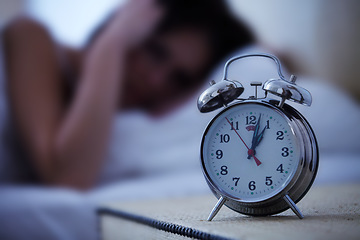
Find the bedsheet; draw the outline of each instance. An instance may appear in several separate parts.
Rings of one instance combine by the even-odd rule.
[[[199,167],[191,171],[148,176],[143,178],[128,180],[101,187],[86,193],[60,188],[49,188],[34,186],[0,186],[0,239],[24,239],[71,240],[82,239],[93,240],[98,239],[98,228],[96,214],[96,206],[109,202],[131,200],[139,200],[172,198],[177,197],[210,194],[210,191],[206,184]],[[315,185],[333,184],[360,183],[360,154],[344,154],[322,156],[326,159],[321,162]]]

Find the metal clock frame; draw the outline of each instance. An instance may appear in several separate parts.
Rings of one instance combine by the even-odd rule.
[[[300,219],[304,216],[296,205],[305,195],[311,187],[317,172],[319,160],[317,140],[313,131],[310,125],[302,114],[289,105],[284,103],[287,99],[310,107],[312,100],[311,94],[305,89],[295,84],[296,78],[293,74],[288,82],[282,72],[281,64],[278,58],[270,54],[262,53],[253,53],[239,56],[232,58],[225,63],[223,80],[217,83],[213,81],[210,82],[211,87],[204,91],[199,97],[197,104],[200,112],[209,112],[221,107],[226,107],[221,112],[216,115],[208,125],[203,135],[201,143],[201,164],[203,173],[210,188],[218,199],[217,203],[209,215],[208,220],[211,221],[224,204],[235,211],[247,215],[260,216],[276,214],[291,208]],[[205,167],[203,150],[205,138],[214,121],[224,113],[233,107],[250,103],[260,104],[277,112],[288,122],[298,141],[300,149],[300,155],[297,169],[289,182],[282,187],[279,192],[271,197],[258,201],[245,201],[230,195],[216,185],[209,175]],[[281,79],[271,79],[265,82],[263,86],[261,82],[252,83],[251,85],[255,87],[255,95],[247,99],[238,99],[244,89],[240,82],[227,79],[228,68],[234,61],[249,57],[263,57],[272,59],[276,63],[278,74]],[[257,96],[257,87],[262,85],[266,97],[258,100]],[[278,96],[282,99],[279,101],[268,98],[268,93]],[[226,106],[234,100],[238,100],[234,105]]]
[[[318,145],[313,131],[307,120],[296,110],[285,103],[282,108],[277,107],[278,101],[268,100],[270,101],[258,100],[249,100],[236,103],[226,108],[216,115],[208,125],[203,135],[201,143],[201,164],[203,173],[207,183],[212,191],[219,200],[207,220],[212,220],[223,204],[237,212],[248,215],[259,216],[271,215],[279,213],[291,208],[299,218],[303,218],[301,211],[297,208],[296,203],[300,201],[310,188],[315,178],[318,167]],[[253,202],[240,199],[230,195],[217,186],[211,178],[206,170],[204,156],[204,144],[206,136],[216,119],[232,108],[240,105],[249,103],[258,104],[270,108],[278,113],[285,118],[293,131],[299,143],[300,151],[299,163],[297,169],[289,182],[281,188],[280,192],[269,198],[259,201]]]

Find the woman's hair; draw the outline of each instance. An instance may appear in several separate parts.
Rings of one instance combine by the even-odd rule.
[[[209,68],[221,60],[233,51],[237,49],[250,44],[254,42],[254,38],[252,33],[245,24],[235,17],[229,10],[225,0],[158,0],[158,2],[164,6],[167,11],[158,28],[158,33],[164,33],[176,30],[182,28],[190,27],[201,30],[203,32],[207,35],[212,54],[212,57]]]
[[[163,34],[185,28],[189,27],[203,32],[208,39],[211,53],[210,63],[203,74],[206,74],[222,59],[233,51],[237,49],[250,44],[254,42],[254,38],[252,33],[244,23],[234,17],[232,13],[229,10],[225,0],[157,0],[158,3],[165,8],[165,15],[162,19],[154,34]],[[88,47],[92,44],[99,34],[103,31],[115,14],[111,14],[107,20],[96,29],[89,39],[88,43]]]

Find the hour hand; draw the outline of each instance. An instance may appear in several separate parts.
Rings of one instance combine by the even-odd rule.
[[[264,128],[260,134],[256,137],[256,142],[254,147],[258,146],[258,145],[261,141],[263,138],[263,137],[266,127],[264,127]]]

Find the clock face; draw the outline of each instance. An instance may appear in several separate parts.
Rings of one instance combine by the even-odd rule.
[[[205,173],[214,187],[227,196],[236,199],[246,202],[257,202],[270,198],[280,192],[290,181],[294,176],[299,165],[300,157],[300,149],[298,140],[288,118],[278,110],[267,105],[253,102],[251,103],[241,103],[228,108],[217,116],[208,127],[203,138],[201,151],[202,161]]]

